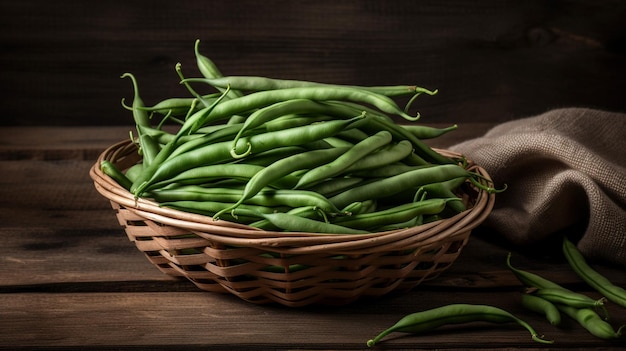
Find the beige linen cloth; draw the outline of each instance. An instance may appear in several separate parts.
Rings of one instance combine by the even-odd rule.
[[[449,149],[462,153],[486,169],[499,188],[506,183],[509,188],[496,196],[496,203],[492,212],[484,224],[497,232],[516,245],[532,245],[552,235],[568,233],[583,254],[590,260],[600,260],[626,266],[626,114],[579,108],[556,109],[536,116],[503,123],[494,127],[483,136],[454,145]]]

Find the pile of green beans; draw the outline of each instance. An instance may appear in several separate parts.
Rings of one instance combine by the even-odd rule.
[[[499,191],[477,173],[467,170],[464,158],[453,159],[438,153],[423,141],[456,130],[456,125],[445,128],[431,128],[414,123],[420,114],[410,115],[407,111],[418,95],[433,95],[438,92],[411,85],[391,86],[353,86],[252,76],[223,76],[215,64],[200,52],[197,40],[195,50],[197,67],[202,77],[185,78],[180,64],[176,64],[176,72],[191,96],[165,99],[150,106],[145,105],[136,78],[129,72],[121,76],[132,81],[134,97],[131,105],[121,104],[132,112],[137,135],[132,137],[142,157],[141,162],[125,171],[118,170],[109,162],[104,162],[101,168],[135,196],[154,200],[162,206],[236,222],[268,230],[358,234],[414,226],[454,215],[467,209],[458,194],[460,187],[473,185],[489,192]],[[410,101],[402,109],[394,99],[406,96]],[[173,123],[179,126],[177,132],[168,132],[164,126]],[[405,126],[394,122],[394,116],[406,119],[409,125]]]
[[[625,326],[620,326],[616,331],[609,322],[609,315],[605,306],[606,298],[594,299],[588,296],[571,290],[536,274],[513,267],[511,263],[511,253],[507,258],[507,266],[527,289],[522,296],[521,302],[524,307],[531,311],[544,315],[550,324],[557,326],[561,325],[561,313],[566,315],[577,322],[593,335],[601,339],[612,340],[620,338]],[[567,255],[574,255],[578,252],[569,241],[565,238],[564,249]],[[583,270],[589,276],[593,276],[586,269],[580,267],[584,264],[577,261],[581,256],[575,258],[571,257],[567,259],[575,261],[573,266]],[[605,287],[600,290],[619,291],[619,287],[609,284]],[[609,282],[596,273],[595,281]],[[610,296],[616,298],[616,294]]]

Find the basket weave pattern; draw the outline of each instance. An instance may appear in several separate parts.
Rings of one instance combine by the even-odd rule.
[[[137,199],[100,170],[99,165],[102,160],[109,160],[120,169],[126,169],[140,160],[136,147],[127,140],[109,147],[91,168],[90,175],[98,192],[109,200],[128,237],[153,264],[166,274],[186,278],[203,290],[215,292],[230,292],[247,301],[259,304],[276,303],[288,306],[303,306],[313,304],[346,304],[363,297],[378,297],[393,291],[406,291],[429,279],[435,278],[455,261],[468,240],[472,229],[479,225],[491,211],[495,196],[466,184],[462,197],[470,209],[451,218],[406,229],[359,235],[348,235],[266,231],[222,220],[215,221],[209,217],[161,207],[155,202],[145,199]],[[489,180],[488,174],[480,167],[470,163],[469,167]],[[438,151],[449,156],[455,155],[447,151]]]

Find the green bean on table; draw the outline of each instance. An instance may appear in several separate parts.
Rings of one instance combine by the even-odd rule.
[[[552,343],[552,341],[543,339],[528,323],[507,311],[497,307],[488,305],[460,304],[451,304],[424,311],[413,313],[405,316],[396,322],[394,325],[380,333],[374,338],[367,341],[367,345],[371,347],[381,341],[384,337],[393,332],[412,333],[422,333],[446,325],[467,323],[480,321],[494,323],[517,323],[529,331],[533,340],[542,343]]]
[[[563,242],[563,252],[568,262],[578,276],[609,300],[623,307],[626,307],[626,291],[625,289],[614,284],[608,279],[592,268],[587,262],[582,254],[570,240],[564,237]]]
[[[531,294],[522,294],[521,298],[521,302],[522,306],[529,310],[534,312],[540,314],[544,315],[547,321],[552,325],[556,326],[560,325],[561,321],[561,315],[557,307],[553,303],[542,298]]]

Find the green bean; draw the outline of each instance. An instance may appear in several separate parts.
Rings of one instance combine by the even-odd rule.
[[[239,140],[247,130],[259,127],[265,123],[273,120],[279,117],[294,113],[319,114],[324,114],[336,116],[343,118],[350,118],[355,116],[355,113],[345,113],[345,109],[340,109],[315,101],[308,99],[289,99],[291,100],[281,101],[259,109],[252,113],[245,121],[243,125],[233,139],[232,144],[232,153],[233,158],[241,158],[247,156],[251,149],[250,144],[247,151],[241,154],[236,153],[236,146]]]
[[[178,131],[173,139],[168,142],[159,152],[155,157],[152,163],[148,167],[144,167],[143,171],[134,182],[130,190],[135,196],[141,196],[141,188],[152,178],[155,173],[159,171],[162,165],[170,156],[173,151],[179,146],[179,142],[182,137],[194,133],[199,128],[199,124],[206,120],[207,116],[214,107],[218,105],[221,100],[225,95],[223,95],[210,106],[188,117],[182,127]],[[192,107],[190,109],[190,115],[194,108],[194,103],[192,103]]]
[[[194,50],[196,58],[196,63],[199,70],[204,77],[209,79],[214,78],[220,78],[224,76],[220,71],[216,64],[210,59],[206,56],[201,54],[199,50],[199,46],[200,40],[195,40]],[[240,97],[244,95],[239,91],[230,89],[225,87],[223,88],[217,89],[223,93],[227,91],[227,99],[234,99]]]
[[[372,136],[371,136],[355,145],[335,159],[330,162],[314,168],[310,170],[301,177],[295,187],[296,189],[303,188],[340,174],[347,168],[367,155],[391,142],[391,133],[382,131]]]
[[[128,168],[124,173],[126,177],[127,178],[131,181],[131,185],[134,181],[143,170],[143,165],[142,163],[138,163]]]
[[[318,114],[312,115],[297,113],[293,113],[291,114],[287,114],[266,122],[264,123],[266,131],[274,131],[281,130],[289,128],[298,127],[315,123],[327,121],[335,119],[336,117],[328,115]]]
[[[360,201],[349,204],[340,211],[348,216],[352,216],[361,214],[365,213],[369,213],[375,210],[376,206],[376,201],[371,199],[370,200]]]
[[[410,171],[414,171],[418,169],[434,167],[438,165],[433,164],[429,164],[420,166],[414,166],[408,165],[402,162],[395,162],[383,167],[369,169],[362,171],[356,171],[351,173],[350,176],[354,176],[364,178],[386,178],[396,176]]]
[[[545,288],[541,289],[536,289],[529,292],[534,295],[556,304],[566,305],[577,308],[603,308],[605,303],[605,298],[602,298],[595,300],[585,295],[577,293],[569,293],[569,290],[553,288]]]
[[[147,112],[155,112],[163,115],[184,116],[192,106],[193,101],[197,99],[194,97],[179,97],[175,98],[167,98],[162,100],[151,106],[138,106],[138,108]],[[213,100],[219,97],[220,95],[214,93],[201,96],[204,101]],[[123,106],[127,109],[132,111],[132,107],[126,106],[122,99]],[[193,107],[195,112],[200,109],[197,105]]]
[[[321,220],[325,219],[323,212],[318,208],[314,206],[305,206],[301,207],[294,208],[286,212],[288,214],[317,220]],[[261,220],[254,222],[248,224],[249,226],[261,229],[268,230],[283,230],[279,228],[267,219],[261,219]]]
[[[599,292],[609,300],[623,307],[626,307],[626,290],[614,284],[605,277],[588,265],[584,257],[572,242],[565,237],[564,236],[563,245],[563,252],[568,262],[578,276],[583,279],[586,283]]]
[[[470,173],[462,167],[452,164],[447,164],[424,168],[420,168],[391,177],[382,179],[349,189],[330,198],[330,201],[340,208],[348,204],[353,202],[390,196],[411,188],[415,188],[427,184],[444,181],[460,177],[470,177]]]
[[[342,192],[359,184],[363,184],[366,182],[363,178],[355,177],[336,177],[317,184],[307,189],[308,190],[317,192],[325,196],[330,197]]]
[[[566,304],[576,307],[600,307],[608,317],[608,314],[604,305],[604,299],[596,300],[593,299],[588,296],[570,290],[560,285],[533,273],[514,268],[510,263],[511,254],[509,253],[507,260],[507,265],[521,282],[527,286],[533,289],[534,292],[543,298],[555,303]]]
[[[372,347],[387,335],[393,332],[414,333],[422,333],[445,325],[466,323],[480,321],[500,324],[501,323],[514,322],[520,325],[529,331],[533,340],[542,343],[552,343],[552,341],[545,340],[526,322],[520,319],[509,312],[495,306],[466,304],[452,304],[424,311],[409,314],[397,321],[394,325],[378,334],[376,337],[367,341],[367,346]]]
[[[350,142],[335,136],[332,137],[326,138],[323,140],[328,143],[332,148],[346,148],[344,147],[350,148],[354,146],[354,144]]]
[[[114,164],[107,160],[103,160],[100,164],[101,171],[110,177],[126,190],[129,190],[132,184],[132,183],[125,174],[120,171]]]
[[[616,339],[622,336],[622,331],[626,326],[626,325],[621,326],[617,331],[606,321],[601,318],[592,308],[576,308],[571,306],[561,305],[557,305],[558,309],[579,323],[579,324],[593,335],[602,339]]]
[[[394,140],[407,140],[411,141],[415,149],[416,156],[425,159],[420,164],[433,163],[442,164],[455,162],[449,158],[444,156],[433,150],[433,149],[402,126],[396,123],[388,116],[378,113],[374,110],[349,102],[341,102],[342,106],[360,111],[365,111],[371,118],[368,119],[368,123],[364,125],[361,129],[370,134],[373,134],[381,130],[386,130],[392,133]],[[333,102],[329,102],[331,105]]]
[[[278,161],[262,169],[249,180],[246,185],[239,201],[234,204],[232,208],[226,208],[223,212],[233,210],[237,205],[246,201],[268,185],[273,182],[284,178],[288,175],[298,170],[306,169],[327,163],[331,160],[335,159],[346,151],[347,149],[335,148],[333,149],[324,149],[305,152],[288,157]],[[332,209],[337,212],[336,208]],[[215,216],[219,217],[220,213]]]
[[[367,229],[372,230],[386,225],[408,221],[420,215],[431,214],[437,214],[444,210],[446,203],[452,199],[428,199],[400,205],[388,209],[338,218],[334,223],[347,227],[358,229]],[[459,199],[453,199],[454,200],[459,201]]]
[[[459,177],[450,180],[438,183],[433,183],[422,186],[417,192],[418,197],[425,193],[427,198],[449,198],[457,196],[454,191],[459,188],[463,184],[467,181],[467,177]],[[452,209],[454,212],[458,213],[462,212],[466,210],[466,205],[461,201],[448,202],[448,207]]]
[[[551,302],[540,297],[534,295],[528,294],[522,294],[521,300],[522,306],[529,310],[539,314],[543,314],[550,324],[555,326],[560,325],[561,321],[561,315],[557,307]]]
[[[269,188],[262,190],[253,196],[245,200],[242,204],[247,204],[272,207],[288,207],[295,208],[309,206],[313,206],[328,213],[336,213],[340,212],[323,196],[317,193],[309,191],[299,191],[288,189],[273,189]],[[167,202],[184,200],[191,201],[210,201],[234,204],[241,199],[242,190],[238,189],[222,188],[208,188],[195,185],[183,186],[172,189],[161,189],[148,193],[158,202]]]
[[[343,171],[344,174],[348,174],[361,171],[381,169],[393,163],[400,161],[409,155],[412,151],[412,146],[410,142],[406,140],[402,140],[402,141],[365,156],[352,164]]]
[[[228,207],[232,204],[209,201],[193,201],[182,200],[178,201],[166,202],[158,204],[162,207],[165,207],[187,212],[210,216],[224,208]],[[254,222],[266,212],[271,213],[278,210],[275,208],[265,206],[251,205],[245,204],[240,207],[242,214],[233,214],[226,216],[228,220],[243,224]]]
[[[414,146],[416,154],[425,160],[425,161],[440,164],[445,164],[454,163],[454,161],[449,158],[438,153],[403,127],[386,118],[375,117],[368,120],[369,122],[364,128],[368,125],[391,132],[395,139],[399,140],[403,140],[405,139],[411,141]]]
[[[266,219],[276,226],[286,231],[304,232],[313,233],[320,233],[324,234],[328,233],[335,234],[362,234],[369,233],[366,231],[349,228],[339,225],[316,220],[287,213],[277,212],[273,213],[263,213],[262,217]]]
[[[212,112],[211,121],[217,121],[235,114],[253,110],[271,105],[275,103],[296,99],[307,99],[317,101],[331,101],[335,100],[356,102],[371,105],[383,112],[399,116],[412,121],[416,118],[407,114],[392,100],[385,96],[349,87],[300,87],[298,88],[288,88],[284,89],[254,92],[236,99],[225,101]]]
[[[173,158],[179,155],[206,145],[232,140],[233,137],[238,133],[242,126],[240,123],[227,124],[222,126],[224,127],[204,134],[201,138],[196,137],[183,143],[170,154],[168,158]],[[252,130],[247,130],[243,137],[264,132],[259,129],[254,129]]]
[[[433,91],[420,87],[412,85],[386,86],[353,86],[332,84],[297,80],[277,79],[255,76],[228,76],[213,79],[201,78],[191,78],[187,80],[190,82],[200,82],[208,84],[215,87],[221,87],[230,86],[236,89],[248,91],[263,91],[304,87],[346,87],[363,90],[390,97],[419,94],[424,93],[431,95],[435,95],[437,91]]]
[[[402,127],[410,132],[419,139],[431,139],[439,137],[449,132],[456,130],[459,127],[455,124],[451,126],[443,128],[437,128],[428,126],[407,124],[402,126]]]
[[[285,158],[309,151],[311,151],[301,146],[289,146],[285,147],[278,147],[258,154],[252,155],[244,160],[238,160],[233,162],[239,162],[248,164],[259,165],[266,167],[272,164]]]
[[[370,135],[356,128],[351,129],[343,131],[337,134],[337,137],[341,138],[354,144],[355,144],[365,139],[370,136]]]
[[[147,191],[162,188],[170,184],[199,184],[218,179],[237,179],[248,183],[256,174],[265,169],[265,167],[257,165],[247,164],[225,163],[227,164],[218,164],[195,167],[181,172],[173,176],[153,183],[143,189]],[[285,176],[283,177],[274,179],[265,185],[275,184],[281,188],[292,187],[297,181],[296,176]]]
[[[136,129],[138,133],[139,145],[140,145],[139,150],[142,155],[142,161],[145,167],[148,167],[153,161],[156,157],[160,150],[160,147],[157,141],[153,139],[151,135],[145,133],[143,126],[137,124]]]
[[[542,277],[536,274],[519,269],[512,266],[511,262],[511,258],[512,254],[508,253],[506,263],[509,268],[514,274],[525,286],[534,288],[543,289],[565,289],[560,285]]]
[[[136,79],[133,74],[129,73],[124,73],[120,78],[130,78],[133,85],[134,92],[134,96],[132,106],[133,117],[136,125],[149,126],[150,124],[149,117],[146,111],[143,110],[144,104],[139,92],[138,84]]]
[[[230,141],[207,145],[168,159],[150,173],[144,171],[149,177],[143,176],[133,183],[133,192],[136,196],[140,196],[144,189],[154,183],[164,180],[184,171],[199,166],[220,163],[231,159],[230,150]],[[337,120],[309,126],[298,127],[276,132],[269,132],[250,136],[246,138],[249,143],[255,146],[253,153],[260,153],[277,147],[301,145],[333,135],[342,130],[356,125],[364,116],[360,116],[347,120]]]

